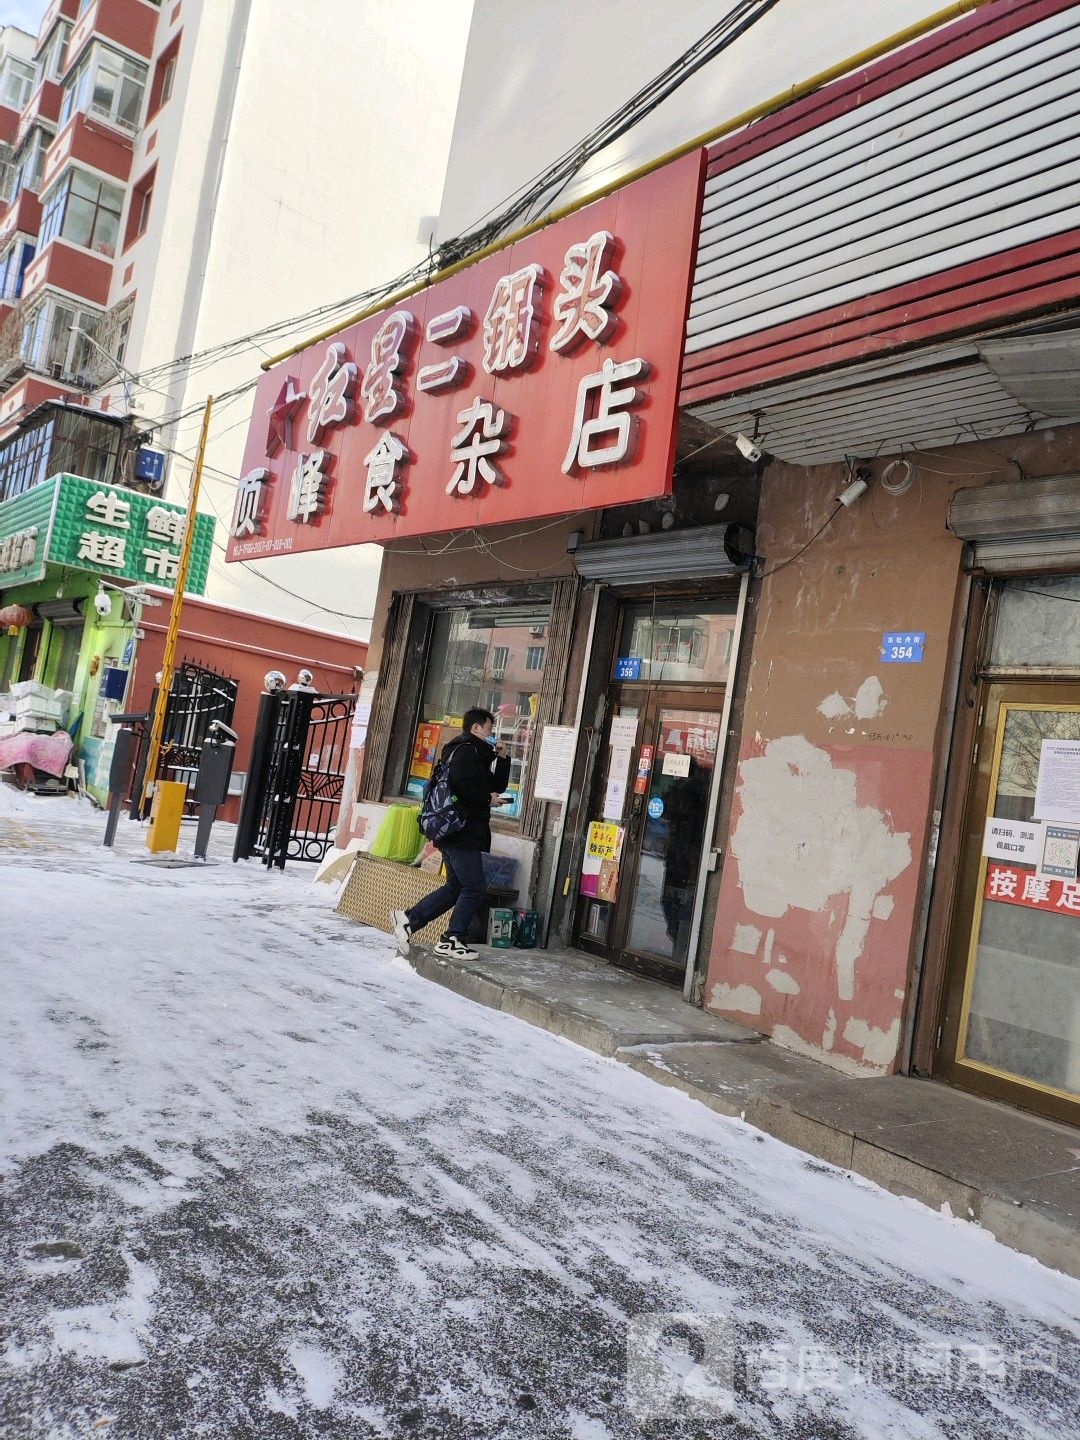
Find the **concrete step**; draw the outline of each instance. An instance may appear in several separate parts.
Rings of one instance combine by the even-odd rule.
[[[626,1064],[662,1084],[675,1088],[724,1115],[735,1116],[817,1158],[875,1181],[888,1190],[981,1224],[1003,1243],[1080,1279],[1080,1132],[922,1078],[849,1076],[768,1042],[756,1032],[710,1015],[684,1002],[679,992],[575,952],[506,950],[483,947],[476,962],[455,962],[415,946],[409,960],[419,975],[488,1007],[500,1010]]]

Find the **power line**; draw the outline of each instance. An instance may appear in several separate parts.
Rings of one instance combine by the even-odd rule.
[[[290,333],[340,313],[342,319],[488,246],[508,229],[548,207],[587,163],[647,117],[704,66],[724,52],[776,5],[779,0],[742,0],[674,60],[578,142],[482,216],[467,232],[444,241],[431,255],[390,280],[337,301],[328,302],[227,341],[143,369],[137,378],[162,378],[174,369],[196,373],[241,349],[258,348],[257,342]]]

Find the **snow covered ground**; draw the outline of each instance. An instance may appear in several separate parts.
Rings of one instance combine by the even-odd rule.
[[[132,863],[143,851],[140,829],[122,820],[117,852],[100,848],[104,819],[73,800],[23,798],[0,785],[0,955],[3,961],[3,1262],[9,1322],[2,1353],[2,1432],[13,1437],[396,1437],[784,1436],[999,1440],[1077,1436],[1080,1285],[998,1245],[980,1230],[903,1201],[714,1113],[636,1073],[418,979],[381,936],[339,918],[305,866],[270,875],[252,863],[170,871]]]

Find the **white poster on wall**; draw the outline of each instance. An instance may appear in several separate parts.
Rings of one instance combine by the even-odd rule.
[[[365,745],[372,708],[372,700],[378,677],[378,670],[369,670],[364,674],[354,711],[350,737],[350,749],[357,750]]]
[[[541,737],[533,790],[534,798],[566,804],[570,789],[577,736],[575,727],[546,725]]]
[[[1080,824],[1080,740],[1048,739],[1041,742],[1034,811],[1038,819],[1069,824]]]

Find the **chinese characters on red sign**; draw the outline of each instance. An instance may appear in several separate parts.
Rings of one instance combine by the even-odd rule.
[[[1058,880],[1038,877],[1035,871],[988,862],[984,892],[985,899],[1036,908],[1060,914],[1074,914],[1080,917],[1080,880]]]
[[[702,157],[695,153],[551,226],[305,351],[269,371],[259,385],[231,527],[229,559],[393,539],[597,508],[660,496],[670,490],[680,361],[699,202]]]

